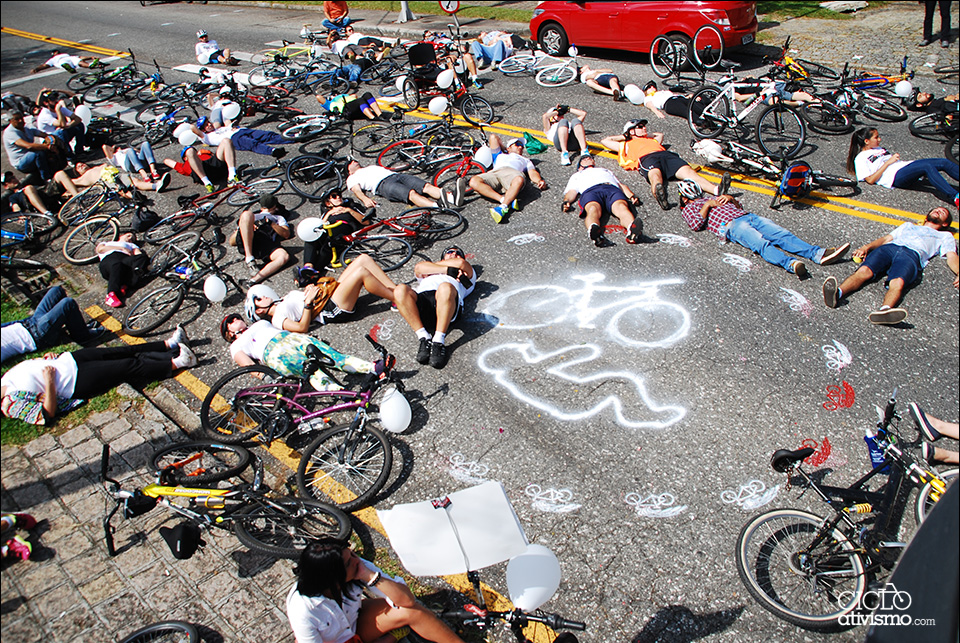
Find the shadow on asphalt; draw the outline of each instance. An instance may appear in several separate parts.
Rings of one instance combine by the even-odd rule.
[[[632,643],[685,643],[697,640],[725,630],[737,620],[746,606],[738,607],[706,614],[696,614],[683,605],[670,605],[659,610],[636,636],[632,639]]]

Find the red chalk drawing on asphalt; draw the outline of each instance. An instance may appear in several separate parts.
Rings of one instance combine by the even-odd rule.
[[[851,408],[855,402],[855,391],[848,382],[844,381],[839,385],[832,385],[827,387],[826,391],[828,400],[821,405],[827,410],[833,411],[843,408]]]

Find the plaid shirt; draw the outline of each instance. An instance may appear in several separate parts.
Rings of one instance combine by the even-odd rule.
[[[709,210],[707,217],[706,228],[718,236],[725,238],[725,227],[732,220],[749,214],[732,203],[728,203],[715,206]],[[688,203],[682,210],[681,215],[691,229],[697,231],[703,229],[704,223],[700,213],[704,203],[714,197],[710,196],[704,196]]]

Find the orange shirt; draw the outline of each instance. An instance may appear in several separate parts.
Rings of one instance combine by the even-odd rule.
[[[645,137],[635,137],[620,144],[619,159],[619,164],[623,169],[630,170],[635,170],[639,168],[639,160],[643,157],[653,152],[664,151],[665,148],[653,138]]]
[[[344,16],[348,13],[347,1],[326,1],[323,3],[324,7],[324,13],[332,22]]]

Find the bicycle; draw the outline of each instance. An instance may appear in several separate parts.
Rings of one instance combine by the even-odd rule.
[[[557,87],[564,86],[579,78],[580,74],[580,69],[577,57],[578,52],[575,46],[572,46],[567,50],[571,57],[559,63],[545,67],[536,73],[535,80],[538,85],[545,87]]]
[[[855,87],[870,89],[877,89],[888,88],[895,85],[899,82],[905,80],[912,80],[916,74],[913,71],[907,72],[907,63],[908,57],[905,55],[901,62],[899,74],[894,75],[890,75],[879,73],[873,73],[862,70],[854,73],[852,78],[847,79],[849,63],[846,63],[841,76],[848,85]]]
[[[394,358],[368,334],[367,339],[380,354],[384,369],[383,374],[368,373],[358,390],[314,391],[308,380],[318,369],[328,373],[331,362],[316,349],[308,351],[300,376],[282,376],[272,369],[262,365],[243,367],[230,372],[213,385],[203,401],[200,412],[201,427],[219,440],[234,444],[257,437],[266,444],[293,432],[304,434],[322,428],[321,433],[304,448],[296,476],[299,492],[304,499],[334,497],[335,505],[345,511],[352,511],[367,504],[386,484],[392,464],[392,447],[389,439],[369,415],[374,394],[391,384],[402,398],[403,385],[393,373]],[[346,411],[355,411],[352,421],[325,428],[330,415]]]
[[[189,290],[195,286],[201,287],[207,277],[214,275],[233,288],[235,292],[241,293],[245,291],[234,279],[219,266],[215,250],[224,242],[224,235],[217,227],[211,240],[204,239],[196,232],[186,232],[168,241],[151,258],[150,275],[166,279],[166,284],[147,293],[128,309],[123,320],[123,331],[129,335],[139,337],[156,329],[174,316],[180,308]]]
[[[651,67],[655,75],[661,78],[667,78],[672,75],[676,75],[678,84],[683,68],[690,62],[700,76],[700,84],[704,83],[706,71],[714,69],[723,63],[724,43],[720,31],[711,25],[702,25],[695,33],[693,38],[689,43],[677,40],[665,35],[657,36],[651,44],[649,56]]]
[[[263,488],[263,463],[243,447],[204,441],[174,445],[158,451],[153,455],[153,463],[157,471],[156,481],[134,491],[124,490],[120,482],[109,477],[109,445],[103,445],[100,478],[115,506],[105,516],[103,522],[105,542],[110,557],[120,554],[114,543],[115,528],[111,524],[114,515],[122,509],[126,519],[147,513],[158,504],[181,516],[200,529],[232,529],[237,539],[251,550],[272,557],[295,559],[310,542],[325,537],[346,538],[351,530],[350,519],[336,507],[314,500],[285,497],[271,497]],[[183,486],[181,481],[192,480],[192,472],[200,470],[198,463],[217,463],[224,458],[234,461],[254,457],[256,463],[253,482],[242,482],[224,488]],[[205,471],[206,481],[223,481],[240,473],[245,466],[222,467],[216,464],[217,472]]]
[[[507,76],[535,75],[544,68],[562,64],[565,60],[550,55],[540,49],[534,42],[533,47],[527,51],[518,51],[503,60],[498,66],[498,70]]]
[[[62,254],[67,261],[76,265],[82,265],[94,262],[98,256],[96,250],[98,243],[114,241],[119,238],[120,226],[120,219],[129,213],[133,213],[133,218],[147,220],[157,216],[148,209],[148,201],[143,194],[133,189],[130,199],[126,197],[117,189],[104,185],[105,192],[101,193],[100,200],[86,211],[72,219],[74,226],[66,235],[62,248]],[[114,206],[119,209],[113,211]]]
[[[200,633],[194,625],[181,621],[162,621],[139,629],[123,638],[119,643],[156,643],[162,641],[172,643],[201,643]]]
[[[789,36],[785,42],[778,57],[765,59],[771,66],[769,73],[770,77],[795,82],[807,88],[815,87],[816,82],[826,80],[840,80],[840,74],[829,67],[805,59],[795,59],[788,55],[789,45],[791,39]]]
[[[738,81],[730,75],[719,80],[719,87],[706,87],[695,93],[691,99],[691,105],[703,104],[703,111],[691,110],[688,119],[688,124],[693,134],[699,138],[717,138],[726,128],[741,126],[749,114],[771,97],[775,96],[776,89],[773,81],[760,84],[760,92],[739,112],[735,95],[738,88],[753,89],[757,83]],[[760,149],[769,156],[781,158],[790,158],[800,153],[806,138],[806,129],[803,120],[795,109],[777,100],[773,104],[762,108],[755,124],[755,137]]]
[[[19,248],[33,249],[46,246],[49,240],[49,236],[58,226],[57,220],[44,214],[27,212],[14,212],[3,215],[0,219],[0,264],[3,276],[25,296],[35,303],[39,300],[37,293],[51,282],[58,275],[54,268],[42,262],[14,256]]]
[[[889,122],[897,122],[905,120],[907,116],[906,110],[898,104],[898,100],[882,91],[867,91],[859,87],[849,77],[849,68],[847,63],[843,71],[840,86],[833,90],[816,94],[817,97],[828,101],[850,117],[851,124],[855,121],[857,113],[861,113],[874,120]],[[808,110],[807,104],[801,109]]]
[[[803,469],[801,462],[814,453],[814,449],[778,450],[772,456],[771,467],[788,476],[788,490],[798,477],[801,488],[813,490],[818,498],[828,505],[833,514],[825,518],[811,512],[793,509],[774,509],[751,518],[741,529],[736,548],[736,563],[740,578],[751,595],[760,605],[781,619],[807,629],[827,631],[842,628],[847,616],[864,607],[863,600],[868,591],[878,587],[897,561],[906,543],[887,540],[899,525],[903,513],[897,506],[902,493],[913,486],[921,488],[914,505],[917,521],[921,522],[958,473],[955,469],[946,476],[927,470],[908,450],[919,444],[904,442],[899,432],[900,417],[895,413],[896,389],[883,410],[878,409],[876,444],[883,452],[883,461],[849,487],[835,487],[820,483]],[[867,490],[867,482],[889,470],[888,480],[875,491]]]
[[[472,145],[451,145],[447,144],[429,145],[415,139],[408,139],[393,143],[383,150],[377,158],[377,164],[397,172],[404,172],[409,170],[434,174],[438,168],[455,165],[473,153]]]
[[[960,65],[955,64],[953,65],[949,65],[936,67],[932,70],[937,74],[937,82],[956,87],[960,78]]]
[[[150,78],[144,73],[139,70],[135,57],[131,49],[127,49],[130,56],[130,62],[120,67],[114,68],[101,67],[95,71],[73,74],[66,82],[67,87],[76,92],[82,92],[96,85],[113,82],[125,78]]]
[[[303,142],[312,139],[326,131],[329,127],[341,121],[333,114],[303,114],[278,125],[278,132],[286,139],[296,142]]]
[[[944,111],[940,111],[922,115],[912,119],[908,125],[911,134],[919,138],[931,140],[944,139],[944,156],[953,162],[958,164],[958,148],[960,148],[960,120],[956,113],[951,114]]]
[[[455,128],[452,112],[447,111],[442,118],[436,120],[411,124],[398,119],[387,123],[375,123],[363,126],[354,132],[351,141],[352,149],[364,156],[378,155],[388,146],[398,141],[415,138],[430,144],[474,145],[476,142],[469,132]]]

